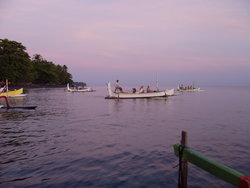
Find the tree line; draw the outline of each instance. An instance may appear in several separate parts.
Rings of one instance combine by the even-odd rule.
[[[62,65],[57,65],[50,61],[45,60],[40,54],[36,54],[31,58],[26,51],[26,47],[22,45],[22,43],[5,39],[0,39],[0,81],[7,79],[14,84],[41,84],[60,85],[64,85],[68,83],[72,84],[73,83],[72,79],[72,75],[68,72],[68,68],[66,65],[60,66]]]

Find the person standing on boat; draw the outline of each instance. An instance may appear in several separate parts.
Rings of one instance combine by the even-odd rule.
[[[114,87],[115,85],[115,93],[118,89],[120,92],[123,92],[122,87],[119,86],[119,80],[116,80]]]
[[[152,93],[153,92],[150,87],[150,85],[148,85],[147,88],[147,93]]]
[[[141,86],[139,89],[139,93],[144,93],[144,86]]]

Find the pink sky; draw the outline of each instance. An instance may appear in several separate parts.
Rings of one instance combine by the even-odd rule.
[[[122,1],[107,0],[103,1],[97,0],[70,1],[62,0],[44,1],[26,0],[2,0],[0,4],[0,37],[20,42],[27,47],[28,52],[31,56],[36,53],[40,54],[46,59],[55,63],[67,66],[75,81],[84,81],[91,85],[103,85],[107,82],[119,79],[125,85],[154,82],[157,75],[162,85],[176,85],[180,83],[189,84],[194,82],[200,85],[250,85],[250,3],[246,0],[238,0],[205,1],[191,0],[185,1],[177,0],[173,1],[167,0],[140,0],[134,1],[130,0]]]

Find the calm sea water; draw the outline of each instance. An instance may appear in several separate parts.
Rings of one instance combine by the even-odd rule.
[[[173,167],[178,164],[178,158],[174,155],[172,145],[180,142],[181,130],[187,131],[189,146],[208,156],[249,176],[250,168],[250,87],[207,87],[201,92],[185,93],[166,99],[143,99],[117,100],[103,99],[106,95],[106,87],[96,87],[97,92],[89,93],[68,93],[61,89],[30,89],[26,98],[10,99],[11,106],[32,105],[37,105],[37,110],[6,110],[0,109],[0,187],[106,187],[155,187],[177,187],[178,169]],[[190,164],[188,182],[189,187],[232,187],[231,185],[220,180],[195,166]]]

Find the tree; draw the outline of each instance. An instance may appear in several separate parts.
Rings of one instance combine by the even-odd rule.
[[[60,66],[62,65],[56,65],[52,62],[46,60],[39,54],[35,54],[31,60],[29,55],[26,51],[26,47],[20,43],[15,41],[11,41],[7,39],[0,39],[0,81],[7,79],[13,83],[24,83],[31,82],[29,83],[48,84],[63,84],[72,83],[72,74],[68,73],[68,69],[66,65]]]
[[[57,70],[59,75],[59,79],[61,84],[65,84],[70,83],[70,85],[73,81],[72,80],[72,75],[69,73],[68,72],[67,68],[68,69],[66,65],[60,66],[61,65],[57,65]]]
[[[32,59],[32,62],[35,73],[34,80],[35,83],[44,84],[63,84],[72,83],[72,78],[71,74],[67,72],[67,66],[64,65],[64,66],[57,65],[42,58],[42,56],[38,54],[35,54]]]
[[[0,68],[1,66],[0,73],[0,79],[3,80],[8,79],[13,82],[15,83],[20,82],[24,82],[29,80],[32,79],[30,59],[29,55],[26,51],[26,47],[22,45],[23,44],[15,41],[11,41],[7,39],[0,39]]]

